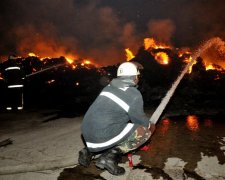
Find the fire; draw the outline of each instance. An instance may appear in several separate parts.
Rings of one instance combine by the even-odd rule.
[[[35,53],[31,52],[27,54],[29,55],[27,56],[32,57],[38,57]]]
[[[65,58],[69,64],[71,64],[75,61],[74,60],[68,57],[65,57]]]
[[[93,63],[89,60],[85,59],[84,59],[81,64],[81,66],[89,65]]]
[[[191,74],[193,65],[195,65],[197,63],[196,59],[190,67],[189,66],[188,73]],[[184,62],[188,63],[192,60],[192,56],[189,57],[189,58],[184,61]]]
[[[171,47],[167,45],[156,42],[153,38],[145,38],[144,41],[144,46],[145,50],[152,49],[164,49],[169,48],[170,50]]]
[[[58,58],[59,57],[65,57],[65,60],[71,65],[72,69],[76,69],[77,68],[77,64],[76,61],[79,63],[80,63],[81,66],[85,66],[85,67],[89,65],[93,65],[97,67],[98,65],[93,63],[91,60],[87,59],[76,60],[76,58],[76,56],[71,54],[68,54],[64,55],[64,56],[59,54]],[[27,56],[32,57],[37,57],[41,60],[39,61],[43,61],[44,65],[47,61],[45,60],[48,60],[49,58],[49,60],[53,58],[51,57],[40,57],[34,53],[32,52],[31,52],[27,54],[29,55]],[[34,69],[33,68],[33,72],[35,72],[38,70]]]
[[[164,52],[159,52],[155,54],[155,59],[156,59],[158,63],[165,65],[169,63],[169,56]]]
[[[87,59],[83,60],[84,64],[88,64],[86,65],[91,64],[92,64],[90,60],[85,60]]]
[[[128,50],[130,49],[128,48],[125,49],[126,54],[126,58],[128,62],[129,61],[135,57],[132,52],[133,51]]]
[[[212,70],[217,69],[211,64],[210,64],[206,66],[206,70]]]

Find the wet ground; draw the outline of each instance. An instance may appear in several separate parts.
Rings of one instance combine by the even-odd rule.
[[[45,112],[33,110],[33,111],[0,114],[0,141],[10,138],[12,143],[4,147],[0,147],[0,179],[7,180],[28,180],[32,179],[53,180],[75,180],[79,179],[86,180],[100,179],[121,180],[128,179],[126,180],[177,179],[194,179],[221,180],[225,179],[225,116],[221,115],[217,115],[197,116],[193,115],[181,116],[172,116],[165,118],[158,122],[156,130],[154,134],[147,143],[148,151],[137,151],[133,153],[133,158],[134,166],[129,168],[128,157],[125,155],[120,165],[126,169],[126,174],[123,176],[113,176],[106,171],[101,170],[95,167],[94,160],[87,169],[79,165],[77,161],[79,151],[84,146],[80,136],[80,127],[83,116],[73,118],[63,117],[55,118],[57,114],[54,110]]]
[[[150,148],[146,151],[140,151],[134,152],[134,155],[140,156],[140,161],[131,169],[135,170],[139,169],[146,173],[150,173],[153,179],[175,179],[165,170],[167,166],[175,166],[181,168],[183,179],[214,179],[216,173],[217,174],[219,179],[225,179],[225,176],[218,175],[221,172],[225,172],[225,117],[221,116],[201,116],[189,115],[187,116],[179,116],[162,119],[157,125],[157,129],[147,145]],[[100,175],[103,171],[96,168],[93,161],[90,167],[86,168],[79,165],[72,168],[66,168],[60,173],[59,180],[76,179],[85,179],[89,180],[96,179],[106,179]],[[127,158],[125,155],[122,163],[128,164]],[[198,167],[201,165],[206,166],[204,170]],[[208,162],[203,162],[204,157],[208,158]],[[208,170],[209,176],[203,174]],[[139,176],[143,179],[148,179],[143,176]],[[214,160],[219,164],[214,164]],[[212,172],[218,170],[215,174],[215,172]],[[170,159],[173,160],[169,162]],[[136,179],[137,175],[135,175]]]

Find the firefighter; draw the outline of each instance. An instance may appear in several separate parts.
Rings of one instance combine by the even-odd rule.
[[[83,140],[86,145],[79,153],[79,157],[78,160],[81,165],[88,167],[92,159],[96,154],[100,154],[96,161],[95,165],[101,169],[105,169],[110,173],[114,175],[123,175],[125,171],[124,167],[117,166],[121,159],[122,155],[138,148],[148,140],[155,129],[155,125],[150,123],[148,118],[144,112],[143,107],[143,99],[141,94],[137,87],[140,73],[139,69],[143,68],[139,63],[133,62],[125,62],[120,65],[117,70],[117,78],[113,79],[102,91],[93,103],[89,108],[84,117],[81,128]]]
[[[9,110],[15,109],[18,110],[22,110],[23,108],[23,79],[24,79],[22,71],[20,66],[18,64],[17,66],[16,59],[18,59],[14,56],[9,56],[8,63],[7,61],[7,66],[4,71],[4,77],[7,88],[6,105],[6,109]]]

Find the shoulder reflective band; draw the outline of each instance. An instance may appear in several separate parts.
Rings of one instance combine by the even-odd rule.
[[[119,105],[120,106],[127,112],[129,111],[129,105],[125,102],[113,94],[109,92],[103,92],[101,93],[100,94],[100,95],[105,96],[109,98]]]
[[[134,124],[130,123],[129,122],[120,134],[119,134],[115,137],[105,142],[101,143],[94,143],[86,142],[87,146],[87,147],[94,148],[99,148],[108,146],[114,143],[115,143],[121,139],[133,128]]]
[[[8,88],[16,88],[23,87],[23,85],[9,85]]]
[[[20,67],[9,67],[5,69],[6,71],[9,70],[16,70],[14,69],[20,70]]]

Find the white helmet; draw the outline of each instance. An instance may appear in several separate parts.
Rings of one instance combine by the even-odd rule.
[[[117,72],[117,76],[135,76],[140,74],[139,69],[138,71],[138,66],[134,63],[130,62],[127,62],[123,63],[118,67]]]

